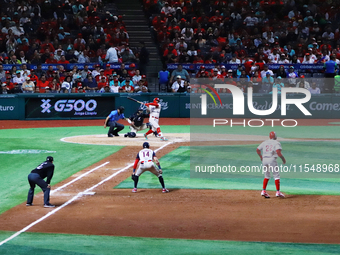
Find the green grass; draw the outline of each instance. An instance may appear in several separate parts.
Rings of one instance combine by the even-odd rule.
[[[107,236],[96,236],[61,234],[24,233],[0,247],[0,253],[3,255],[13,255],[30,254],[43,255],[60,254],[67,255],[72,254],[76,255],[87,254],[103,255],[120,254],[138,255],[143,254],[154,255],[165,254],[163,255],[184,254],[205,254],[216,255],[225,254],[236,254],[240,255],[247,254],[302,254],[315,255],[338,254],[340,251],[340,245],[308,244],[286,243],[258,242],[219,241],[201,240],[175,239],[151,238],[121,237]],[[0,232],[0,238],[3,239],[9,235],[9,232]]]
[[[50,155],[55,158],[55,173],[51,183],[53,185],[67,178],[77,172],[95,163],[119,150],[123,146],[90,145],[66,143],[59,140],[64,137],[81,135],[106,134],[108,130],[99,125],[93,127],[71,127],[49,128],[15,129],[4,129],[0,130],[0,137],[1,141],[0,152],[0,160],[1,164],[0,173],[0,180],[7,180],[2,182],[0,192],[0,214],[9,209],[17,205],[26,201],[27,194],[29,186],[27,180],[27,174]],[[189,132],[189,126],[163,126],[161,130],[165,133],[173,132],[184,133]],[[4,154],[4,152],[9,152],[14,150],[21,150],[22,154]],[[28,150],[40,151],[40,153],[27,153]],[[35,193],[42,192],[38,186]],[[122,132],[128,132],[128,126]],[[43,151],[49,151],[48,153]]]
[[[190,131],[191,131],[191,135],[195,136],[195,133],[224,134],[236,134],[253,135],[257,135],[268,136],[270,131],[275,131],[279,137],[286,138],[301,138],[340,139],[340,134],[338,126],[298,126],[291,128],[279,126],[273,126],[275,127],[268,126],[264,126],[260,128],[248,127],[249,126],[244,127],[239,125],[231,127],[228,125],[220,125],[213,128],[212,124],[208,126],[207,125],[197,126],[191,126]]]

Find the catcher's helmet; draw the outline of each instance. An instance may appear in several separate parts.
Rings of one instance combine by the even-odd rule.
[[[158,98],[154,98],[153,102],[155,103],[159,103],[160,101],[160,99]]]
[[[149,148],[150,147],[148,142],[144,142],[143,144],[143,148]]]
[[[52,156],[48,156],[46,159],[46,161],[53,162],[51,161],[55,161],[54,160]]]
[[[270,131],[269,138],[272,139],[276,139],[277,137],[275,132],[273,130],[271,133]]]
[[[125,108],[122,106],[121,106],[118,108],[120,112],[120,114],[124,113]]]

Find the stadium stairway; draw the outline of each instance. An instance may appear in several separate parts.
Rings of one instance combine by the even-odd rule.
[[[158,79],[158,73],[162,68],[162,63],[156,45],[153,40],[148,21],[144,13],[141,2],[138,0],[115,0],[114,2],[117,8],[118,14],[123,16],[123,20],[126,26],[126,29],[129,35],[129,43],[131,48],[140,47],[139,41],[144,41],[144,42],[149,53],[149,62],[146,70],[146,74],[149,86],[149,89],[153,92],[159,92]]]

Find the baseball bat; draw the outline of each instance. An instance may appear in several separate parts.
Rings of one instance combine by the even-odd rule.
[[[128,99],[141,104],[145,104],[144,103],[137,100],[133,98],[129,97],[126,98]]]

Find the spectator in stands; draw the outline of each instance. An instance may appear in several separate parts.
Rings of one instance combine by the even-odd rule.
[[[0,79],[1,85],[4,81],[5,83],[6,77],[6,73],[4,69],[3,70],[3,66],[4,65],[0,64]]]
[[[126,83],[123,87],[122,85],[123,92],[126,93],[133,93],[134,92],[134,88],[133,85],[132,87],[130,83]]]
[[[140,71],[137,69],[134,76],[132,77],[132,81],[135,87],[135,85],[139,82],[137,81],[141,80],[142,76],[140,75]]]
[[[34,93],[35,86],[33,82],[31,81],[30,77],[26,77],[25,81],[23,82],[22,87],[23,93]]]
[[[36,87],[39,88],[39,93],[45,93],[45,88],[48,86],[49,82],[47,80],[45,75],[42,75],[40,79],[39,79],[37,84]]]
[[[61,85],[60,91],[63,93],[69,93],[71,90],[73,86],[71,85],[73,85],[71,76],[67,76]]]
[[[30,75],[27,77],[30,77],[30,80],[36,85],[38,81],[39,78],[38,77],[36,74],[36,71],[33,69],[30,70]]]
[[[83,80],[83,86],[87,93],[88,92],[96,92],[98,90],[98,86],[96,81],[91,74],[88,74],[87,78]]]
[[[107,51],[105,58],[105,61],[106,59],[108,63],[117,63],[118,61],[118,53],[116,47],[111,46]]]
[[[99,80],[97,84],[98,84],[98,90],[100,90],[106,86],[108,85],[108,83],[105,76],[102,76],[100,80]]]
[[[291,87],[296,87],[296,86],[298,75],[294,70],[294,66],[290,66],[289,69],[287,76],[288,80],[288,85]]]
[[[125,62],[136,62],[136,58],[132,51],[129,47],[126,47],[122,53],[121,52],[122,61]]]
[[[89,69],[88,65],[84,65],[84,69],[80,71],[81,79],[83,82],[87,77],[90,72],[92,74],[90,70]]]
[[[159,70],[158,76],[159,82],[159,87],[161,90],[162,91],[166,91],[168,87],[169,80],[170,74],[169,70],[168,72],[166,66],[163,66],[163,68],[160,72]]]
[[[282,78],[286,78],[287,76],[286,70],[285,69],[283,65],[280,65],[280,66],[276,73],[277,77],[280,76]]]
[[[13,77],[13,83],[18,84],[21,86],[24,82],[25,81],[25,77],[23,77],[22,78],[21,73],[18,69],[18,71],[16,71],[16,75],[17,76]]]
[[[118,78],[114,78],[113,82],[113,86],[110,86],[112,91],[114,92],[112,93],[119,93],[119,87],[120,89],[119,82]]]
[[[298,88],[302,88],[309,89],[310,87],[310,86],[309,82],[307,82],[304,75],[301,75],[300,78],[299,83],[298,81],[297,86]]]
[[[335,62],[335,58],[332,54],[329,61],[325,62],[324,66],[325,72],[324,76],[325,76],[326,79],[325,84],[325,92],[328,93],[333,93],[334,91],[334,80],[333,80],[338,69],[337,63]]]
[[[99,93],[115,93],[109,85],[108,84],[104,86],[106,87],[102,87],[99,91]]]
[[[264,64],[266,65],[263,65],[263,70],[261,72],[261,78],[264,79],[267,75],[268,71],[270,75],[270,76],[274,76],[274,75],[273,71],[268,68],[268,65]]]
[[[188,71],[182,68],[184,67],[180,64],[176,67],[178,68],[174,70],[171,75],[170,80],[169,82],[172,83],[175,77],[181,76],[182,77],[189,81],[190,81],[190,77],[188,72],[186,72]]]
[[[126,76],[125,80],[120,83],[120,87],[122,87],[126,85],[129,85],[133,87],[134,85],[132,81],[131,80],[130,76],[128,76],[130,75]]]
[[[281,90],[284,86],[284,82],[283,84],[281,76],[278,76],[275,80],[275,82],[273,84],[273,88],[277,88],[277,92],[280,93],[281,93]],[[269,92],[272,93],[272,92],[273,91]]]
[[[185,89],[184,86],[184,82],[179,74],[178,76],[177,74],[176,79],[175,83],[174,81],[171,87],[173,93],[174,92],[178,92],[179,89],[181,91],[182,89],[184,93]],[[181,86],[181,90],[180,88]]]
[[[21,71],[21,76],[25,78],[27,78],[30,74],[30,70],[27,69],[27,65],[26,64],[22,64],[21,69],[20,73]]]
[[[59,93],[60,91],[60,83],[59,83],[57,78],[53,78],[52,81],[51,80],[48,86],[49,87],[50,87],[52,93]]]
[[[96,80],[96,76],[100,75],[100,69],[101,71],[100,66],[101,65],[97,64],[96,63],[95,68],[92,72],[92,78],[93,76]]]
[[[311,94],[319,94],[321,93],[319,88],[317,87],[316,82],[312,82],[311,85],[311,87],[307,89],[309,90]]]

